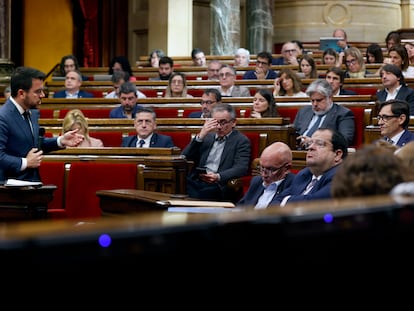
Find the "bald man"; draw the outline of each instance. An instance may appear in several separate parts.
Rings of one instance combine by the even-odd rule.
[[[260,165],[259,168],[260,176],[254,176],[252,179],[248,190],[242,199],[237,203],[237,207],[248,208],[252,207],[255,209],[263,209],[267,208],[274,195],[280,192],[291,184],[294,174],[290,172],[292,165],[292,152],[289,146],[282,142],[274,142],[263,150],[259,161]]]

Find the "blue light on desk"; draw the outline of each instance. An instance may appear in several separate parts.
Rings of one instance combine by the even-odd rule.
[[[328,213],[324,215],[324,221],[327,223],[331,223],[333,220],[333,215],[329,213]]]
[[[111,237],[107,234],[102,234],[99,238],[99,242],[100,246],[105,248],[110,246],[111,242]]]

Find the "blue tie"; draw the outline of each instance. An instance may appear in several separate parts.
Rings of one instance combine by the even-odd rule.
[[[145,143],[145,142],[142,138],[139,142],[139,147],[142,148]]]
[[[314,124],[310,130],[306,133],[306,136],[311,137],[314,132],[319,128],[323,115],[318,115],[317,118],[316,122]]]

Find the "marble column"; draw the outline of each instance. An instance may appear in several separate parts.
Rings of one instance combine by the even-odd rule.
[[[273,0],[246,0],[246,17],[247,47],[252,54],[256,54],[262,51],[267,51],[272,53],[273,49]]]
[[[10,59],[10,31],[11,5],[10,0],[0,0],[0,80],[1,84],[0,87],[3,88],[3,82],[8,83],[10,76],[14,66]]]
[[[240,0],[211,0],[210,5],[211,10],[210,45],[210,50],[212,55],[230,55],[234,54],[235,50],[240,47]]]

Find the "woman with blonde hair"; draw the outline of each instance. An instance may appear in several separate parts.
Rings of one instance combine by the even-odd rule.
[[[180,72],[173,72],[170,77],[168,81],[168,85],[165,92],[165,98],[176,97],[192,98],[193,96],[187,93],[188,88],[187,85],[186,75]]]
[[[84,140],[76,147],[104,147],[102,140],[94,138],[89,136],[89,131],[87,119],[84,115],[81,110],[77,109],[73,109],[68,111],[63,120],[62,125],[62,132],[65,133],[75,129],[79,129],[78,133],[84,135]]]
[[[365,76],[370,73],[366,70],[365,61],[363,55],[359,49],[355,47],[350,47],[344,51],[344,61],[347,69],[345,73],[345,77],[348,78],[365,78]]]

